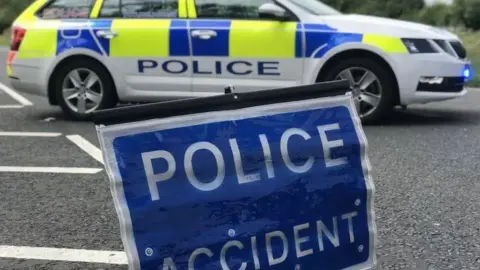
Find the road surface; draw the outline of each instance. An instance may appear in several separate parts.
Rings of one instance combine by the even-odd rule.
[[[97,137],[92,123],[75,123],[65,120],[59,108],[49,106],[45,98],[26,95],[19,97],[3,86],[8,85],[2,65],[0,71],[0,121],[0,220],[0,269],[127,269],[117,220],[106,175],[99,154]],[[406,111],[397,111],[390,125],[365,127],[376,190],[375,205],[378,234],[378,252],[379,269],[480,269],[480,90],[472,90],[466,97],[456,100],[410,108]],[[0,51],[0,62],[5,63],[6,53]]]

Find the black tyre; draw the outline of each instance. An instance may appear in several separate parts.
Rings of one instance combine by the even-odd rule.
[[[351,58],[341,60],[336,63],[328,70],[323,78],[320,78],[320,81],[329,81],[343,79],[349,80],[358,113],[363,123],[367,124],[380,122],[387,119],[391,114],[394,104],[394,91],[397,91],[395,83],[395,78],[381,65],[372,59],[366,58]]]
[[[58,72],[55,76],[55,92],[58,103],[68,118],[74,120],[90,120],[93,111],[115,107],[118,101],[115,87],[112,79],[109,73],[102,65],[91,59],[83,59],[80,61],[71,61],[65,64]]]

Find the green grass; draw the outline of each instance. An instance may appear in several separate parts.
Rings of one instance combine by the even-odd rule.
[[[467,51],[468,59],[472,62],[472,66],[474,70],[474,78],[469,83],[470,86],[480,87],[480,32],[477,32],[457,30],[456,33],[464,42]]]

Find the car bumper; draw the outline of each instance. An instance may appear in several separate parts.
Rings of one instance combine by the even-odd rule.
[[[16,60],[12,63],[7,66],[7,73],[9,80],[10,85],[16,90],[20,92],[41,96],[47,96],[47,86],[47,82],[43,66],[41,60],[34,59],[24,60],[23,59],[18,61]]]
[[[425,103],[446,100],[460,97],[466,94],[467,90],[464,87],[465,81],[464,72],[469,63],[468,61],[462,60],[446,54],[429,54],[417,55],[412,54],[408,55],[397,55],[393,56],[399,88],[400,98],[400,103],[403,105],[418,103]]]
[[[43,87],[43,86],[35,82],[33,82],[17,79],[19,78],[14,78],[10,77],[9,82],[13,89],[19,92],[36,95],[38,96],[42,96],[46,97],[47,95],[46,91]]]

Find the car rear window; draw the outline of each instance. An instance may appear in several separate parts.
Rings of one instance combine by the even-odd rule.
[[[89,16],[95,0],[53,0],[48,2],[45,6],[41,8],[36,15],[44,19],[54,19],[77,18],[89,18]]]
[[[105,18],[174,18],[178,17],[178,0],[105,0],[98,16]]]

